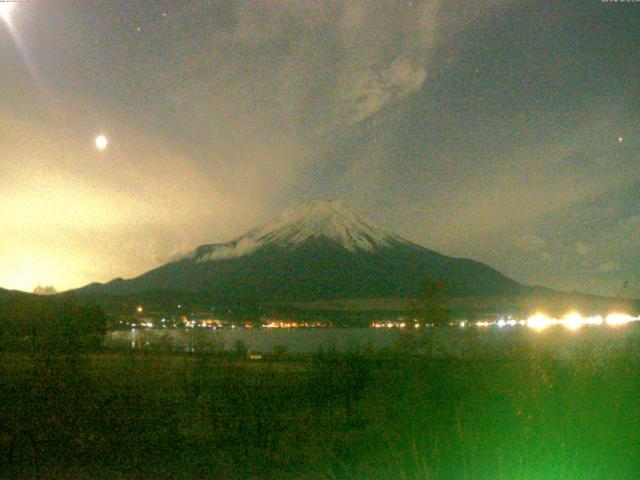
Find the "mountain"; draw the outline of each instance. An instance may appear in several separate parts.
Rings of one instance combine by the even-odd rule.
[[[35,295],[28,293],[15,290],[9,290],[0,288],[0,311],[4,308],[12,304],[26,300],[34,299]]]
[[[416,244],[375,225],[339,201],[313,200],[287,211],[280,217],[227,243],[201,245],[188,255],[129,280],[118,279],[105,284],[92,284],[76,291],[80,293],[116,295],[138,294],[144,292],[180,292],[202,294],[213,300],[228,301],[245,300],[258,301],[313,301],[352,298],[410,298],[419,295],[427,280],[445,281],[450,296],[509,296],[518,294],[525,287],[488,266],[472,260],[449,257]]]

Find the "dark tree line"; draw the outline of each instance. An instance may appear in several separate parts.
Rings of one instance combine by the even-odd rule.
[[[99,349],[107,327],[107,317],[99,306],[83,304],[64,299],[28,296],[0,306],[0,331],[1,347],[6,350],[15,350],[32,353],[77,353]]]

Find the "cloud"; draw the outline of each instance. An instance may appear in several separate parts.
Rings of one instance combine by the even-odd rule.
[[[406,57],[399,57],[387,69],[380,71],[369,71],[356,80],[354,85],[346,91],[342,99],[346,104],[346,109],[353,121],[361,121],[381,109],[390,100],[403,97],[419,88],[424,82],[427,76],[425,67]]]
[[[497,5],[509,3],[505,0],[488,0],[480,6],[469,0],[463,0],[453,9],[443,0],[420,1],[356,0],[274,1],[249,0],[224,11],[223,28],[216,24],[205,29],[201,22],[187,23],[191,31],[177,49],[185,54],[168,63],[164,52],[140,58],[139,70],[145,79],[145,88],[156,92],[176,107],[195,116],[185,119],[201,125],[203,121],[217,128],[249,126],[269,135],[284,128],[291,134],[316,136],[339,131],[342,126],[364,120],[385,106],[419,89],[428,78],[432,54],[439,44]],[[215,7],[202,4],[191,7],[189,14],[194,18],[203,18]],[[167,66],[161,74],[148,75],[143,72],[157,72],[158,64]],[[147,82],[147,78],[155,78],[154,85]]]

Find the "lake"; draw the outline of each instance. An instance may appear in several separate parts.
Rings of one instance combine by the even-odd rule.
[[[577,349],[587,348],[604,354],[625,344],[626,340],[637,340],[640,333],[639,325],[632,324],[619,327],[601,326],[586,326],[576,331],[569,331],[561,327],[553,327],[539,333],[525,327],[485,328],[470,326],[465,328],[455,327],[442,327],[417,330],[357,328],[257,329],[236,328],[232,329],[140,329],[109,332],[105,342],[106,346],[120,347],[127,346],[133,349],[142,349],[161,346],[175,352],[210,352],[223,350],[234,350],[240,341],[248,350],[264,353],[271,353],[277,350],[295,353],[313,353],[322,348],[341,350],[366,347],[379,350],[391,347],[405,348],[410,351],[419,344],[421,351],[437,355],[467,356],[482,352],[507,353],[522,346],[534,346],[557,351],[560,357],[573,354]]]

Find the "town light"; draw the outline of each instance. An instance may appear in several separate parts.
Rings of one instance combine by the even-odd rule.
[[[537,331],[541,331],[552,325],[553,321],[550,317],[540,312],[539,312],[527,318],[527,326]]]

